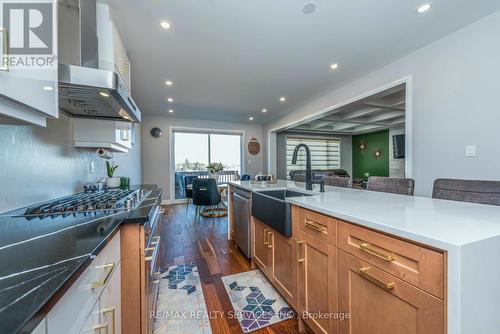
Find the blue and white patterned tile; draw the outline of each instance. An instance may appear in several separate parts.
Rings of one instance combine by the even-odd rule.
[[[222,280],[238,319],[243,332],[248,333],[256,330],[296,316],[291,308],[276,290],[272,286],[262,273],[258,269],[229,276],[222,277]]]
[[[212,334],[204,297],[197,267],[194,263],[177,265],[161,270],[159,291],[158,295],[154,334],[184,334],[188,333],[199,334]]]

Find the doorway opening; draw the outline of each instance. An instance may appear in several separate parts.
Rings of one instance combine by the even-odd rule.
[[[294,180],[294,176],[300,174],[305,168],[305,153],[300,151],[297,165],[291,165],[292,152],[295,146],[300,143],[305,143],[311,148],[312,168],[316,175],[322,176],[327,175],[352,177],[355,185],[362,188],[369,176],[411,177],[411,165],[409,161],[410,148],[411,128],[408,124],[409,114],[409,90],[410,77],[399,82],[379,90],[313,115],[308,118],[273,131],[275,136],[274,140],[276,156],[274,171],[279,179]]]

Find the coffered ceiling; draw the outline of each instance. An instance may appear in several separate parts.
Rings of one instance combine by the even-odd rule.
[[[399,128],[405,126],[405,89],[403,85],[391,89],[333,110],[325,114],[324,116],[314,120],[302,123],[286,130],[319,133],[331,133],[352,135],[377,131],[392,128]]]

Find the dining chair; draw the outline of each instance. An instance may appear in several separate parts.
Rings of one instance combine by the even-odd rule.
[[[193,193],[192,188],[189,188],[188,190],[188,185],[190,185],[192,184],[194,179],[198,178],[198,176],[185,176],[184,179],[184,190],[185,196],[187,200],[186,205],[186,212],[187,212],[189,208],[189,203],[191,199],[192,202],[192,195]]]
[[[192,185],[193,194],[192,195],[193,203],[196,207],[194,218],[194,223],[200,214],[201,206],[206,207],[214,207],[218,206],[221,201],[221,196],[219,192],[216,180],[211,178],[203,179],[198,178],[193,180],[193,187]],[[213,222],[215,221],[215,217],[213,217]]]
[[[374,176],[368,178],[366,190],[398,194],[413,196],[414,194],[415,180],[408,178],[402,178],[382,177]]]
[[[438,199],[444,199],[449,200],[493,205],[500,206],[500,181],[465,180],[459,179],[449,179],[442,178],[434,180],[434,183],[432,197]]]
[[[325,185],[332,186],[348,188],[352,188],[352,178],[347,177],[329,176],[328,177],[324,177]]]

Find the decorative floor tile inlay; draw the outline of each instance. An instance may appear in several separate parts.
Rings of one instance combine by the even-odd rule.
[[[231,302],[243,332],[248,333],[256,330],[296,316],[293,310],[272,286],[259,270],[255,270],[228,276],[222,277],[222,280]]]
[[[195,263],[182,264],[173,266],[161,270],[157,307],[155,314],[154,334],[212,334],[207,310],[197,267]]]

